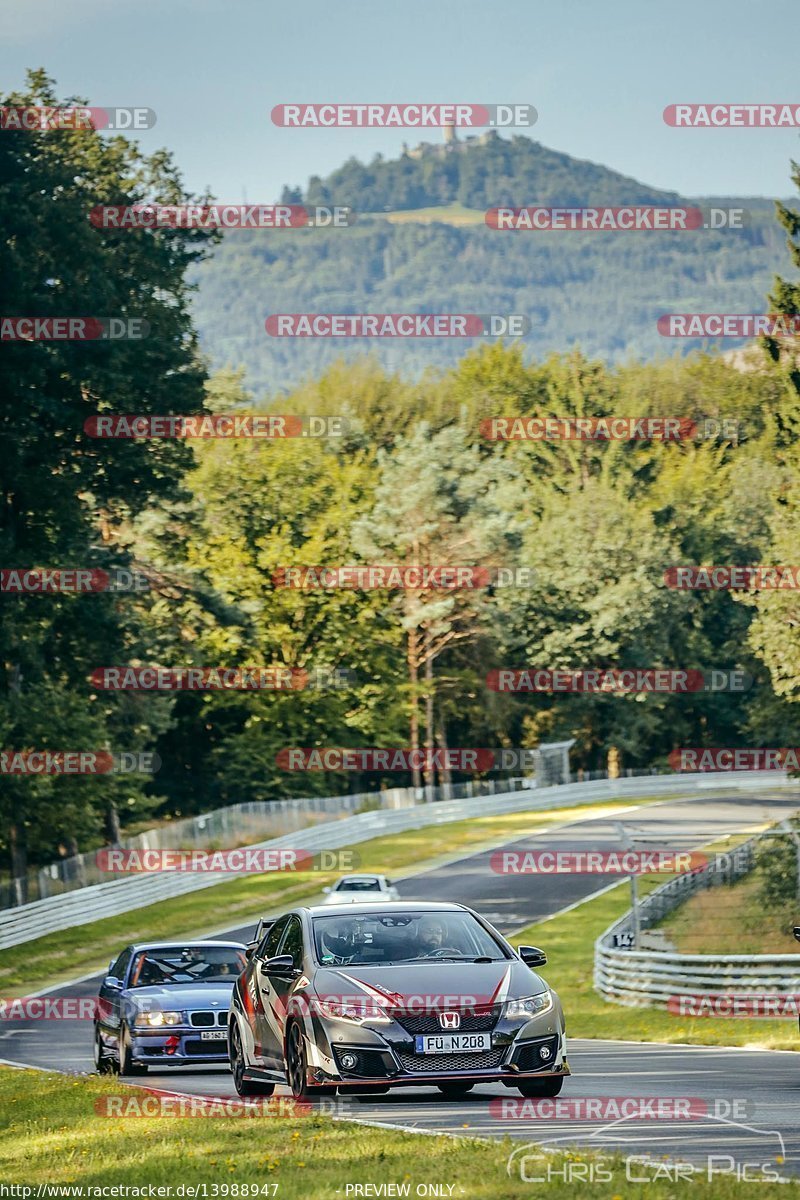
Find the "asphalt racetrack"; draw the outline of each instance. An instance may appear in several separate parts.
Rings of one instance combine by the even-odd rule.
[[[336,1116],[436,1133],[521,1139],[518,1159],[527,1156],[522,1170],[541,1179],[543,1169],[538,1145],[557,1147],[574,1144],[680,1161],[689,1173],[710,1154],[719,1156],[719,1170],[742,1171],[742,1164],[783,1161],[782,1175],[800,1175],[800,1053],[694,1047],[575,1039],[568,1042],[572,1077],[566,1081],[559,1102],[608,1097],[694,1097],[692,1119],[601,1118],[579,1106],[565,1114],[533,1113],[515,1090],[484,1084],[456,1102],[431,1089],[399,1089],[383,1096],[338,1098],[327,1105]],[[620,816],[581,819],[509,845],[507,849],[620,849],[614,821],[619,820],[649,847],[696,848],[726,835],[781,820],[797,809],[796,797],[752,795],[732,789],[729,794],[633,805],[620,801]],[[403,898],[458,901],[477,909],[507,935],[559,911],[618,881],[618,877],[595,875],[499,875],[490,870],[490,850],[396,881]],[[79,1073],[93,1071],[91,1021],[12,1021],[0,1022],[0,1058],[11,1063]],[[149,1073],[138,1083],[188,1095],[235,1096],[229,1072],[208,1067]],[[50,991],[47,995],[96,996],[100,976]],[[254,926],[208,932],[247,941]],[[562,995],[569,1033],[569,995]],[[547,950],[546,926],[537,940]]]

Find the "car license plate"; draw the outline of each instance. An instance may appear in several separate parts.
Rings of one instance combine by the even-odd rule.
[[[209,1030],[201,1032],[200,1037],[202,1041],[221,1041],[226,1039],[227,1035],[227,1031],[225,1029]]]
[[[491,1033],[486,1033],[467,1034],[416,1035],[415,1040],[415,1048],[417,1053],[426,1054],[441,1054],[478,1052],[491,1050]]]

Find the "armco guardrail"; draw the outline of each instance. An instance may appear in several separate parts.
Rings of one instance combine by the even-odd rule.
[[[694,794],[705,790],[748,791],[779,787],[787,782],[773,773],[752,773],[747,779],[702,775],[683,776],[665,775],[579,783],[536,789],[520,786],[522,781],[504,781],[515,788],[505,794],[420,804],[410,808],[366,812],[347,818],[328,821],[304,830],[301,837],[292,833],[257,844],[258,848],[300,847],[309,851],[336,849],[386,834],[465,819],[476,816],[567,807],[574,804],[619,797]],[[236,877],[230,873],[216,873],[212,876],[187,872],[159,872],[129,877],[44,899],[0,913],[0,949],[26,942],[49,933],[144,907],[160,900],[211,887]]]
[[[747,955],[685,954],[674,951],[638,949],[619,945],[632,938],[634,927],[633,914],[631,910],[602,933],[595,943],[594,966],[594,987],[606,1000],[625,1006],[644,1006],[666,1008],[680,1003],[677,997],[707,994],[800,993],[800,954]],[[738,845],[730,854],[720,854],[703,870],[676,877],[652,891],[638,906],[640,929],[647,930],[698,890],[736,881],[751,870],[756,839]]]

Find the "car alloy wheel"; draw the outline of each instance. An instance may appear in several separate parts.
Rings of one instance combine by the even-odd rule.
[[[285,1060],[286,1077],[294,1097],[306,1101],[310,1101],[336,1094],[336,1086],[329,1085],[309,1087],[307,1081],[307,1062],[303,1035],[300,1026],[295,1020],[289,1024],[286,1033]]]
[[[564,1076],[551,1076],[540,1079],[521,1080],[515,1085],[524,1098],[549,1098],[558,1096],[563,1088]]]
[[[146,1065],[137,1064],[133,1063],[130,1035],[126,1026],[121,1025],[119,1036],[119,1073],[123,1076],[129,1076],[146,1074],[148,1069]]]
[[[111,1072],[111,1061],[104,1048],[101,1037],[99,1027],[95,1024],[94,1034],[93,1057],[95,1069],[98,1074],[107,1074]]]
[[[245,1061],[240,1031],[235,1021],[230,1026],[230,1059],[235,1088],[239,1096],[272,1096],[276,1084],[251,1081],[244,1078]]]

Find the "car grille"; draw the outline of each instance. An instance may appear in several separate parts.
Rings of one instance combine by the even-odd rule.
[[[494,1029],[499,1019],[501,1006],[493,1006],[471,1011],[447,1009],[420,1012],[406,1012],[402,1010],[393,1010],[392,1015],[409,1033],[416,1034],[442,1033],[442,1028],[439,1021],[439,1011],[461,1011],[461,1020],[458,1032],[487,1032]]]
[[[223,1056],[227,1056],[227,1044],[224,1040],[216,1041],[202,1041],[198,1039],[187,1038],[184,1042],[184,1052],[187,1056],[192,1055],[201,1055],[206,1056],[210,1055]]]
[[[552,1070],[555,1063],[558,1046],[558,1037],[549,1037],[532,1042],[525,1043],[516,1051],[513,1061],[520,1071],[527,1072],[541,1070]],[[544,1062],[540,1055],[540,1048],[546,1045],[550,1051],[549,1057]]]
[[[408,1054],[398,1050],[398,1058],[404,1071],[413,1074],[434,1074],[458,1071],[466,1071],[487,1070],[499,1067],[505,1053],[505,1048],[497,1048],[486,1052],[476,1053],[425,1055]]]
[[[207,1010],[197,1010],[189,1013],[189,1024],[194,1027],[201,1027],[206,1028],[216,1026],[226,1026],[228,1014],[226,1010],[215,1011]]]

